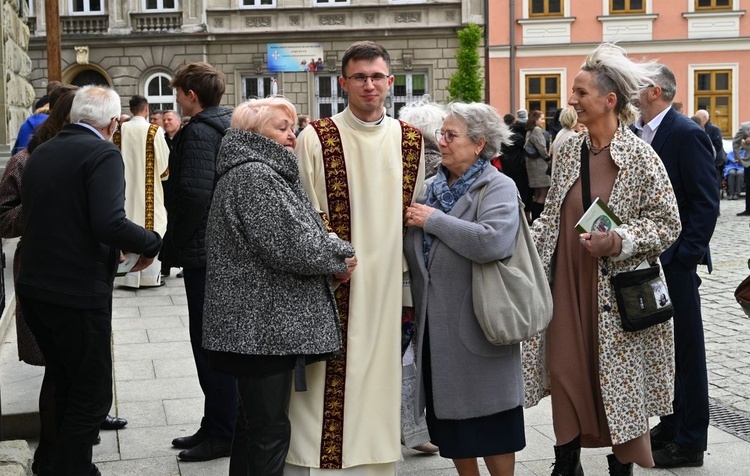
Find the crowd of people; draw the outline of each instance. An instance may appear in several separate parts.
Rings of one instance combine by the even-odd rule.
[[[481,457],[493,476],[514,475],[515,454],[525,447],[524,410],[550,394],[555,439],[553,476],[582,476],[581,447],[610,447],[609,475],[633,475],[633,467],[701,466],[707,442],[708,390],[697,265],[712,267],[708,245],[717,220],[722,180],[727,177],[729,199],[738,199],[750,150],[750,123],[743,124],[727,156],[705,110],[691,120],[671,107],[677,88],[673,73],[661,63],[633,61],[618,45],[602,44],[589,54],[574,79],[568,103],[545,128],[545,112],[521,110],[503,117],[493,107],[480,103],[437,104],[427,96],[401,109],[398,120],[386,115],[385,102],[394,80],[389,53],[380,44],[361,40],[343,54],[339,84],[348,96],[348,106],[334,117],[311,120],[284,97],[251,99],[231,109],[221,105],[227,82],[222,72],[208,63],[185,63],[170,82],[182,111],[150,110],[146,97],[134,95],[124,117],[118,93],[106,87],[53,84],[0,182],[0,221],[3,237],[21,237],[14,262],[20,359],[46,368],[39,400],[42,432],[33,470],[40,475],[98,475],[91,450],[100,429],[121,429],[128,422],[108,415],[112,402],[111,318],[113,286],[157,287],[173,268],[182,268],[188,306],[190,342],[205,405],[196,433],[171,440],[182,461],[204,461],[229,456],[229,475],[316,475],[331,470],[371,475],[395,475],[402,445],[452,459],[459,475],[478,476]],[[491,345],[474,314],[472,264],[505,261],[515,253],[519,230],[527,221],[553,294],[553,317],[548,329],[522,344]],[[624,330],[612,277],[645,264],[660,265],[674,308],[674,319],[634,332]],[[575,226],[594,196],[605,202],[621,223],[600,231],[580,232]],[[650,429],[647,420],[656,415],[661,423]]]

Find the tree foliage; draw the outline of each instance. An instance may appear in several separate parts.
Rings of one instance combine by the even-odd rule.
[[[468,26],[458,31],[459,46],[455,56],[457,63],[457,70],[452,75],[447,89],[449,93],[451,101],[478,102],[482,101],[484,82],[482,74],[478,48],[483,36],[483,28],[475,24],[468,24]]]

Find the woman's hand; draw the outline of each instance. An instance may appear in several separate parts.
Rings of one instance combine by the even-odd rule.
[[[350,258],[346,258],[345,261],[347,263],[348,267],[347,271],[345,272],[334,275],[334,283],[337,287],[337,285],[349,281],[358,263],[356,256]]]
[[[428,218],[435,210],[435,208],[426,205],[415,203],[408,207],[405,216],[407,226],[415,226],[423,228],[425,223]]]
[[[622,238],[616,233],[607,231],[606,233],[598,232],[580,234],[580,244],[589,251],[593,257],[597,258],[606,256],[610,257],[617,256],[622,252]]]

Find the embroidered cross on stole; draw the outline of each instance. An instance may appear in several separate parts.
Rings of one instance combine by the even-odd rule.
[[[349,311],[350,287],[349,282],[340,284],[336,291],[336,300],[338,308],[343,341],[342,350],[342,359],[327,362],[326,367],[320,465],[321,469],[342,469],[344,415],[347,354],[347,335]],[[339,129],[331,118],[324,118],[311,123],[321,142],[329,215],[321,214],[327,227],[342,239],[351,241],[351,210],[349,200],[347,172]],[[402,132],[401,144],[403,173],[403,216],[407,207],[411,204],[418,173],[422,142],[422,135],[418,129],[400,121]],[[407,228],[404,221],[404,233]]]

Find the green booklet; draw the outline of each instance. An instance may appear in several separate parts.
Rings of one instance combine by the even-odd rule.
[[[590,233],[595,231],[606,232],[622,224],[621,220],[614,214],[604,201],[597,197],[576,224],[575,227],[580,233]]]

